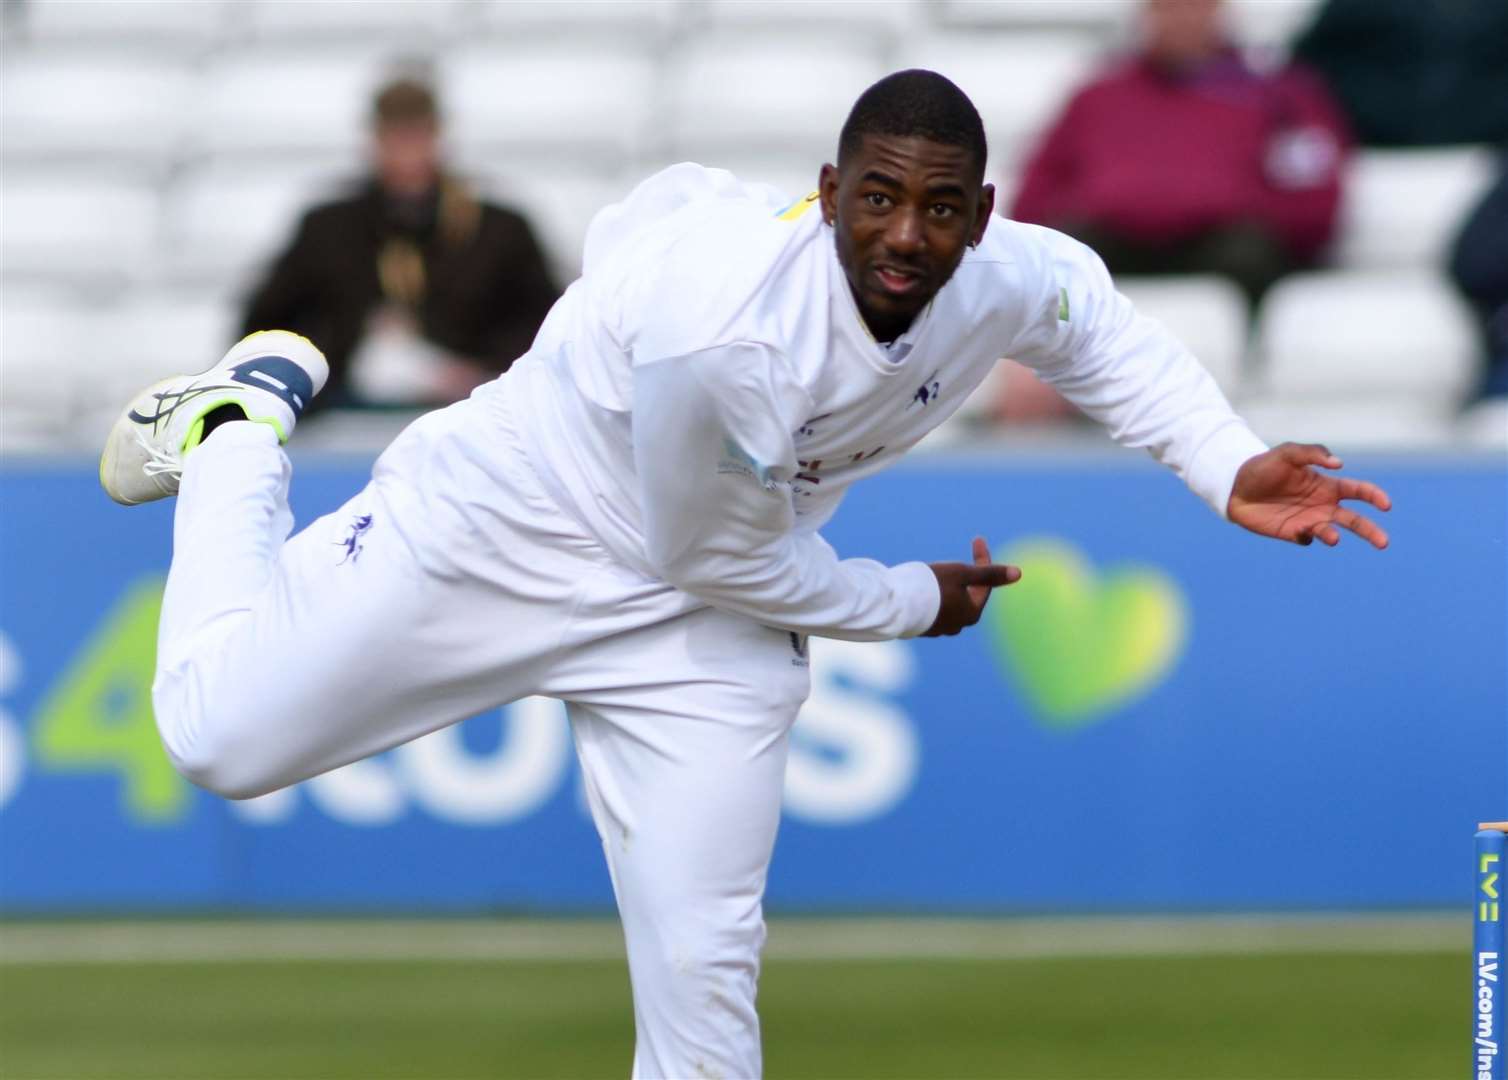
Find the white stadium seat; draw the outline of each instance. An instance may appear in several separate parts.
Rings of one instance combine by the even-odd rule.
[[[1122,26],[1135,11],[1135,5],[1125,0],[940,0],[935,9],[941,22],[952,25],[994,27],[1012,30],[1039,27],[1072,26],[1107,32]]]
[[[1243,402],[1240,413],[1259,436],[1271,444],[1287,441],[1322,443],[1342,457],[1356,450],[1442,449],[1459,444],[1460,438],[1455,421],[1449,411],[1386,395],[1359,395],[1348,399],[1292,400],[1264,395]]]
[[[1286,50],[1314,19],[1323,0],[1226,0],[1226,19],[1235,40],[1243,45]]]
[[[568,34],[572,37],[610,35],[621,40],[625,37],[654,38],[667,33],[675,23],[681,0],[621,0],[607,4],[600,0],[482,0],[478,7],[481,29],[514,40],[520,35]]]
[[[194,85],[192,69],[170,60],[141,58],[125,52],[92,49],[21,52],[7,57],[0,74],[0,121],[6,159],[119,159],[161,164],[182,140]]]
[[[269,168],[265,165],[257,169],[210,167],[192,171],[168,189],[166,272],[174,279],[187,281],[207,279],[231,287],[245,286],[249,275],[277,253],[291,238],[304,210],[335,195],[345,174],[337,170]]]
[[[785,29],[797,37],[814,29],[837,28],[848,34],[886,43],[926,19],[925,5],[911,0],[872,0],[866,3],[856,3],[852,0],[694,0],[685,10],[696,24],[717,28],[750,28],[762,30],[774,27]]]
[[[1266,388],[1299,396],[1386,392],[1459,401],[1475,372],[1478,344],[1471,313],[1444,278],[1429,272],[1321,272],[1295,275],[1274,285],[1259,313],[1258,338]]]
[[[461,0],[322,0],[252,0],[244,7],[251,31],[258,39],[306,42],[314,38],[340,39],[367,38],[381,40],[396,47],[414,47],[444,36],[459,19],[464,8]]]
[[[81,285],[116,284],[148,277],[155,270],[160,221],[160,204],[157,189],[144,183],[120,182],[55,172],[21,173],[8,170],[0,196],[0,262],[8,276],[55,280]]]
[[[1001,165],[1020,159],[1065,106],[1068,97],[1097,69],[1102,53],[1097,41],[1083,33],[1017,33],[998,39],[956,33],[933,36],[901,50],[900,66],[918,66],[938,71],[957,83],[973,100],[985,124],[996,173]]]
[[[766,184],[780,192],[787,201],[793,201],[817,189],[820,169],[823,164],[834,159],[836,148],[836,135],[826,153],[796,153],[784,154],[776,152],[757,154],[746,153],[730,148],[711,159],[698,162],[709,167],[725,169],[746,183]]]
[[[834,153],[841,124],[856,97],[887,71],[874,50],[836,37],[713,34],[691,42],[673,66],[670,75],[668,145],[655,149],[693,160],[711,159],[726,150]]]
[[[1024,30],[1048,28],[1078,28],[1095,33],[1104,41],[1128,42],[1133,38],[1140,4],[1133,0],[942,0],[935,9],[943,25]],[[1246,46],[1286,48],[1313,18],[1321,0],[1225,0],[1225,18],[1235,40]]]
[[[1157,278],[1127,277],[1116,278],[1116,286],[1144,314],[1159,321],[1199,359],[1227,395],[1234,395],[1241,387],[1243,360],[1247,349],[1249,320],[1246,302],[1240,290],[1225,277],[1201,276]]]
[[[7,452],[44,448],[56,444],[75,409],[78,372],[81,364],[98,349],[99,334],[93,307],[75,296],[57,292],[36,292],[7,286],[0,294],[0,450]]]
[[[1460,418],[1458,426],[1459,434],[1468,445],[1501,452],[1508,452],[1508,398],[1497,396],[1471,405]]]
[[[238,52],[209,66],[195,116],[195,149],[228,157],[261,158],[276,153],[353,153],[367,140],[372,99],[377,88],[396,72],[392,58],[373,52],[334,50],[295,53],[271,48],[254,52]]]
[[[605,176],[580,171],[550,172],[528,169],[509,173],[481,186],[487,196],[525,216],[545,250],[559,285],[564,286],[579,276],[585,237],[592,218],[604,207],[626,197],[641,177],[634,175]]]
[[[1492,151],[1482,147],[1423,150],[1363,150],[1354,157],[1347,179],[1336,253],[1337,261],[1344,267],[1370,268],[1442,265],[1456,233],[1477,199],[1483,194],[1495,175]]]
[[[1478,373],[1478,344],[1470,314],[1443,277],[1418,271],[1389,273],[1335,272],[1296,275],[1278,283],[1266,297],[1258,316],[1258,349],[1262,365],[1259,392],[1242,405],[1259,433],[1270,438],[1322,438],[1361,444],[1422,445],[1448,440],[1456,412]]]
[[[130,395],[147,384],[170,375],[204,370],[217,361],[237,336],[239,317],[233,298],[221,291],[147,289],[125,293],[116,303],[99,312],[99,326],[110,342],[108,354],[87,358],[83,368],[89,390],[82,403],[83,408],[116,412]]]
[[[646,136],[655,106],[656,66],[647,52],[608,42],[541,46],[517,51],[482,46],[454,54],[441,72],[441,92],[450,137],[470,154],[514,150],[526,153],[551,150],[625,161]]]
[[[83,312],[61,311],[69,318],[83,317],[79,333],[70,335],[65,375],[70,394],[55,441],[96,452],[126,401],[145,386],[169,375],[204,370],[217,360],[235,337],[234,310],[222,296],[193,293],[132,292],[113,304]]]
[[[112,43],[169,44],[179,47],[211,44],[231,26],[241,6],[236,0],[129,0],[28,0],[22,9],[26,37],[33,43],[103,41]]]

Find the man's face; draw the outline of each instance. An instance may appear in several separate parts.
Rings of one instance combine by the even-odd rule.
[[[1216,53],[1223,43],[1220,0],[1147,0],[1142,13],[1143,31],[1146,52],[1156,61],[1168,67],[1177,68],[1199,63]]]
[[[869,135],[841,168],[824,164],[821,174],[820,195],[824,219],[835,227],[837,252],[860,311],[876,339],[887,342],[902,334],[953,274],[968,246],[981,240],[993,207],[994,187],[981,184],[980,164],[967,149],[921,138]]]
[[[439,135],[436,124],[426,121],[386,124],[378,128],[375,138],[375,164],[382,187],[389,195],[400,198],[425,195],[438,180],[440,165]]]

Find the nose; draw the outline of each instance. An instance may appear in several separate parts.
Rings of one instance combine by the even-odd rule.
[[[926,246],[925,228],[920,214],[909,208],[900,208],[891,216],[885,235],[886,247],[899,257],[920,254]]]

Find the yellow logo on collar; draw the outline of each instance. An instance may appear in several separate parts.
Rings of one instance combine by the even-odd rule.
[[[794,221],[798,219],[819,201],[819,192],[815,190],[804,197],[794,202],[776,214],[778,220],[785,221]]]

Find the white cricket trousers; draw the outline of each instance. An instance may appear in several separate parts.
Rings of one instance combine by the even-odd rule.
[[[289,461],[267,425],[234,422],[219,429],[186,459],[174,526],[174,553],[162,610],[154,700],[159,731],[173,764],[194,783],[232,799],[250,797],[298,782],[527,695],[564,699],[624,927],[636,1022],[633,1077],[758,1077],[762,1067],[755,993],[764,930],[761,902],[777,827],[790,726],[808,690],[808,673],[790,634],[709,608],[616,562],[544,493],[502,393],[487,405],[475,398],[417,420],[379,459],[370,484],[344,507],[290,538]]]

